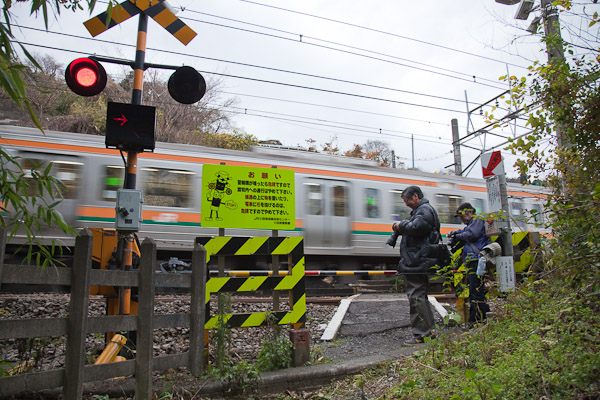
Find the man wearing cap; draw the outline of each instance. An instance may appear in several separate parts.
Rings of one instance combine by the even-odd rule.
[[[469,324],[483,321],[490,309],[486,302],[486,292],[481,277],[476,274],[478,261],[481,256],[480,252],[482,248],[491,243],[491,240],[486,236],[483,219],[474,217],[475,213],[475,209],[470,203],[466,202],[459,206],[455,215],[467,226],[463,229],[449,232],[448,235],[451,244],[457,241],[461,241],[465,243],[462,254],[462,258],[467,267],[468,275],[469,297],[470,307]]]

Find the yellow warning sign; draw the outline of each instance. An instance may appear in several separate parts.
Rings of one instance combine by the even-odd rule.
[[[275,229],[295,229],[295,204],[294,171],[285,169],[215,165],[205,164],[203,168],[202,177],[202,191],[201,218],[202,226],[225,228]]]

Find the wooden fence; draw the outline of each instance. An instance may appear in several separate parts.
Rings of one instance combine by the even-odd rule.
[[[67,400],[82,398],[84,383],[124,376],[136,376],[136,399],[152,399],[152,372],[181,367],[187,367],[193,376],[200,377],[204,369],[204,344],[206,268],[206,252],[202,245],[196,244],[192,258],[192,274],[155,274],[156,246],[150,237],[142,241],[140,271],[99,270],[91,268],[93,235],[85,228],[76,240],[73,268],[45,268],[17,265],[5,265],[0,258],[0,284],[5,283],[52,285],[69,285],[71,290],[68,318],[56,318],[20,320],[4,319],[0,321],[0,340],[26,338],[67,336],[64,368],[4,377],[0,377],[0,397],[62,386],[63,398]],[[85,365],[85,347],[86,334],[104,332],[137,331],[136,359],[98,365]],[[89,285],[138,287],[138,314],[95,317],[88,317]],[[156,286],[191,288],[191,305],[189,314],[154,314],[154,295]],[[153,357],[153,329],[190,327],[190,343],[188,352]],[[0,230],[0,257],[4,255],[5,233]]]

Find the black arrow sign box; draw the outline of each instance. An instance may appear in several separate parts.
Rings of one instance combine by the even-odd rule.
[[[138,152],[149,151],[153,151],[155,147],[156,107],[123,103],[107,102],[106,138],[105,143],[107,148],[116,148],[128,151],[134,151]]]

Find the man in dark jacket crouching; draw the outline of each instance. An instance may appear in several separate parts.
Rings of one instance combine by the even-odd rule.
[[[427,199],[424,198],[421,189],[417,186],[409,186],[403,192],[401,196],[407,206],[413,210],[409,219],[395,222],[392,228],[395,234],[403,236],[400,245],[400,259],[398,267],[398,273],[404,275],[406,283],[406,289],[410,307],[410,316],[412,330],[414,337],[404,342],[407,345],[422,343],[425,337],[432,336],[434,327],[434,318],[428,298],[428,273],[433,273],[431,267],[437,264],[437,259],[432,253],[430,244],[438,244],[441,238],[439,232],[440,226],[439,219],[436,212]]]

